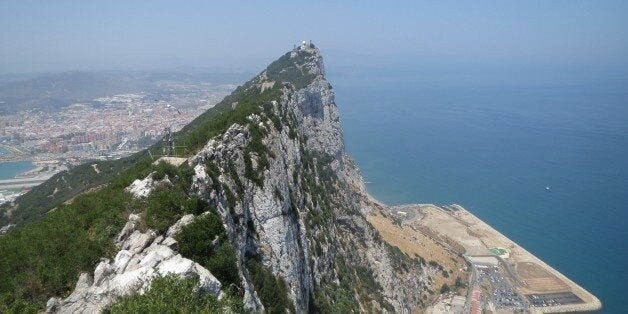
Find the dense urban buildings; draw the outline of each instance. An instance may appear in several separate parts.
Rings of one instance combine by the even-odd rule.
[[[117,94],[79,102],[69,103],[56,110],[38,110],[34,109],[22,110],[0,116],[0,162],[19,161],[29,161],[34,163],[34,169],[19,174],[14,178],[5,178],[0,181],[0,203],[11,201],[32,187],[46,180],[56,173],[89,160],[117,159],[145,148],[163,137],[165,128],[176,132],[206,110],[214,105],[235,88],[235,84],[213,84],[206,82],[182,82],[170,81],[160,85],[160,89],[144,92]]]

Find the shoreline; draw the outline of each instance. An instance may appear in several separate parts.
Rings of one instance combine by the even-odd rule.
[[[504,235],[488,224],[470,212],[460,205],[456,204],[451,205],[469,217],[484,228],[490,231],[497,238],[499,238],[500,242],[509,243],[515,246],[514,252],[522,254],[524,258],[528,258],[550,272],[550,273],[568,284],[572,290],[572,292],[581,298],[585,303],[583,304],[561,305],[532,309],[538,309],[542,312],[553,312],[551,313],[566,312],[598,311],[603,308],[602,302],[597,297],[587,290],[551,266],[535,255],[530,252],[520,245]]]
[[[30,160],[20,160],[16,161],[0,161],[0,164],[4,164],[23,163],[30,163],[31,165],[30,169],[23,171],[17,173],[12,176],[6,176],[0,177],[0,181],[9,180],[20,179],[28,177],[28,174],[39,168],[40,168],[36,163]]]
[[[375,206],[386,210],[395,217],[402,219],[404,225],[419,226],[430,230],[430,234],[440,239],[444,245],[449,245],[452,241],[464,249],[460,254],[473,266],[484,266],[483,262],[492,258],[497,261],[496,266],[509,274],[504,277],[509,277],[515,290],[527,300],[523,300],[530,312],[538,313],[594,312],[602,310],[603,304],[596,296],[500,232],[460,205],[437,206],[432,204],[408,204],[392,206],[385,205],[367,192],[367,197]],[[535,286],[535,278],[523,280],[517,269],[521,265],[531,265],[546,273],[556,281],[561,288],[539,292],[544,289]],[[536,295],[550,295],[554,293],[572,293],[580,299],[583,303],[559,304],[553,304],[533,307],[530,303]],[[500,256],[490,249],[503,249]],[[453,228],[456,234],[452,235],[446,228]],[[403,215],[399,215],[399,210],[403,208]],[[372,211],[366,216],[376,214]],[[495,306],[491,302],[488,306]]]

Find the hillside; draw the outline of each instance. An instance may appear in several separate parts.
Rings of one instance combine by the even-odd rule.
[[[217,311],[294,312],[402,312],[421,311],[436,295],[434,282],[444,282],[442,266],[426,262],[420,255],[409,256],[386,242],[364,217],[379,205],[368,196],[358,169],[345,151],[339,115],[332,88],[325,76],[322,55],[312,44],[303,44],[284,55],[259,74],[176,134],[177,154],[187,157],[181,166],[153,160],[146,151],[105,168],[103,176],[87,175],[82,171],[54,177],[40,189],[27,193],[25,199],[33,200],[28,207],[13,209],[13,217],[20,217],[23,224],[0,238],[0,278],[8,278],[0,282],[0,313],[9,310],[24,312],[45,309],[50,312],[90,312],[106,310],[113,312]],[[52,191],[68,191],[59,183],[82,181],[81,193],[67,193],[48,203],[41,197]],[[155,154],[161,150],[160,143],[150,148]]]

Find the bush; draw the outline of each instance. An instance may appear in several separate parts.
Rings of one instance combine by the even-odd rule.
[[[136,199],[123,189],[126,183],[134,181],[134,176],[144,177],[155,169],[149,164],[140,163],[120,176],[108,186],[96,191],[77,196],[69,203],[60,205],[43,219],[26,225],[20,226],[0,238],[0,312],[7,312],[12,308],[28,310],[27,303],[42,308],[49,297],[62,295],[73,289],[80,272],[92,272],[100,257],[112,255],[116,251],[112,241],[127,220],[129,213],[145,211],[147,225],[162,232],[185,213],[200,213],[208,210],[208,204],[195,197],[188,197],[181,181],[190,176],[188,167],[176,168],[173,174],[179,177],[175,182],[175,187],[156,189],[146,200]],[[170,167],[161,165],[167,171],[171,171]]]
[[[466,285],[458,275],[455,280],[455,287],[457,288],[461,288],[466,286]]]
[[[194,291],[199,280],[178,278],[174,276],[167,276],[154,279],[148,291],[143,295],[135,295],[124,299],[110,307],[105,313],[196,313],[223,313],[229,310],[235,313],[240,313],[244,311],[242,300],[229,295],[218,301],[216,297],[210,294],[200,294]]]
[[[296,64],[304,64],[307,58],[311,56],[308,52],[300,51],[297,54],[296,58],[290,58],[290,51],[269,65],[267,71],[267,75],[270,80],[280,81],[292,83],[297,90],[309,84],[315,77],[313,74],[305,73]]]
[[[248,82],[244,87],[240,87],[218,104],[201,115],[184,127],[181,131],[174,134],[175,139],[180,145],[185,146],[186,151],[195,151],[205,145],[208,139],[223,133],[234,123],[245,125],[250,122],[247,118],[251,113],[260,114],[262,111],[262,106],[274,100],[278,101],[281,95],[281,84],[275,84],[274,87],[261,92],[259,88],[255,88],[251,87],[252,83]],[[235,102],[239,103],[234,110],[231,106]]]
[[[182,228],[181,232],[176,236],[179,243],[179,252],[184,256],[197,262],[208,269],[222,284],[224,288],[229,290],[234,293],[239,293],[241,285],[237,267],[235,252],[233,247],[229,242],[221,220],[215,210],[211,209],[208,213],[198,217],[190,224]],[[218,242],[214,246],[214,239],[218,238]]]
[[[147,226],[161,233],[165,233],[169,227],[186,214],[199,214],[204,212],[209,209],[209,205],[204,201],[195,196],[190,197],[181,191],[178,191],[171,188],[161,187],[154,189],[144,202],[146,210],[146,222]]]
[[[288,296],[288,288],[283,278],[274,276],[270,270],[258,261],[253,259],[247,259],[246,265],[251,274],[253,283],[256,291],[267,313],[285,313],[287,308],[292,313],[296,313],[294,305]]]
[[[0,312],[4,312],[25,302],[33,302],[41,308],[49,296],[62,294],[73,288],[80,272],[86,271],[91,272],[101,256],[107,256],[115,250],[110,240],[115,236],[125,222],[128,214],[137,204],[127,192],[106,188],[95,193],[89,193],[76,197],[71,204],[61,205],[44,219],[15,229],[0,238]]]
[[[131,168],[142,169],[150,166],[150,160],[145,152],[140,152],[128,157],[110,161],[102,161],[88,162],[65,171],[55,174],[52,178],[37,186],[27,193],[20,196],[15,200],[16,206],[12,210],[12,216],[0,215],[0,226],[9,223],[14,223],[21,225],[39,220],[44,217],[46,213],[64,202],[93,188],[101,186],[113,180],[127,179]],[[12,206],[8,203],[0,206],[0,212],[7,210]],[[97,173],[92,164],[96,164],[101,173]]]

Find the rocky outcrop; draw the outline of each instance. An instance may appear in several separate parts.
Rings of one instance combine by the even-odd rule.
[[[282,57],[259,75],[237,90],[246,95],[249,107],[254,96],[270,91],[273,98],[240,116],[220,134],[208,140],[201,149],[187,160],[195,169],[190,191],[215,207],[223,222],[230,242],[234,247],[245,307],[257,312],[265,311],[262,300],[265,295],[256,284],[249,262],[255,262],[284,282],[294,309],[299,313],[339,306],[339,299],[354,310],[408,313],[421,308],[422,300],[419,296],[428,289],[428,274],[419,263],[414,263],[392,251],[363,215],[378,205],[366,192],[363,180],[355,164],[345,152],[339,115],[331,85],[326,81],[322,57],[313,45],[304,44]],[[177,254],[174,235],[194,218],[186,215],[163,235],[137,231],[137,218],[132,217],[116,239],[120,250],[113,260],[103,259],[92,276],[83,273],[74,292],[64,300],[50,299],[49,311],[73,312],[82,309],[97,310],[134,291],[143,292],[154,276],[171,273],[200,278],[200,289],[219,295],[221,285],[208,271],[196,263]],[[127,190],[138,198],[146,197],[159,184],[167,184],[166,179],[157,182],[150,175],[142,180],[136,180]],[[247,103],[234,101],[228,107],[237,109]]]
[[[137,179],[129,186],[125,190],[132,194],[136,198],[146,197],[157,187],[171,187],[172,183],[166,174],[162,180],[155,180],[153,177],[153,172],[145,178],[141,180]]]
[[[131,214],[127,223],[117,238],[116,244],[120,249],[113,260],[103,258],[94,270],[93,276],[86,273],[81,274],[74,290],[67,298],[60,300],[52,297],[47,303],[46,311],[50,313],[98,313],[123,297],[138,293],[143,294],[150,285],[152,279],[158,276],[173,275],[188,278],[195,278],[199,280],[199,290],[219,296],[221,289],[221,283],[205,268],[193,261],[185,258],[176,252],[178,242],[173,238],[182,226],[190,223],[194,219],[194,215],[186,215],[170,228],[166,236],[157,236],[152,230],[142,233],[137,228],[141,217]]]
[[[376,306],[385,311],[407,312],[418,307],[421,301],[416,292],[426,290],[426,277],[419,265],[409,264],[404,269],[398,265],[399,259],[392,255],[377,233],[363,216],[374,203],[365,190],[364,183],[354,162],[345,154],[342,131],[333,91],[325,78],[322,58],[316,48],[305,44],[289,54],[298,67],[314,77],[306,86],[297,90],[290,84],[283,86],[281,99],[272,102],[272,107],[260,114],[249,116],[250,123],[260,128],[264,135],[262,141],[270,161],[265,168],[260,161],[264,156],[245,154],[253,139],[248,125],[233,124],[225,133],[210,140],[191,160],[203,161],[196,166],[193,187],[195,193],[215,206],[225,222],[231,242],[236,246],[247,308],[264,310],[244,263],[251,256],[259,257],[272,272],[286,281],[297,312],[306,312],[312,306],[314,290],[339,281],[339,261],[350,267],[359,267],[381,287],[365,293],[360,302],[371,303],[366,294],[377,294]],[[263,177],[262,184],[254,182],[246,172],[247,158],[251,159],[252,169]],[[268,85],[268,73],[262,72],[249,88],[262,88]],[[229,194],[242,189],[241,197],[230,199]],[[277,118],[281,121],[281,128],[275,126]],[[211,164],[214,170],[207,169],[207,164]],[[211,171],[218,172],[208,176]]]

